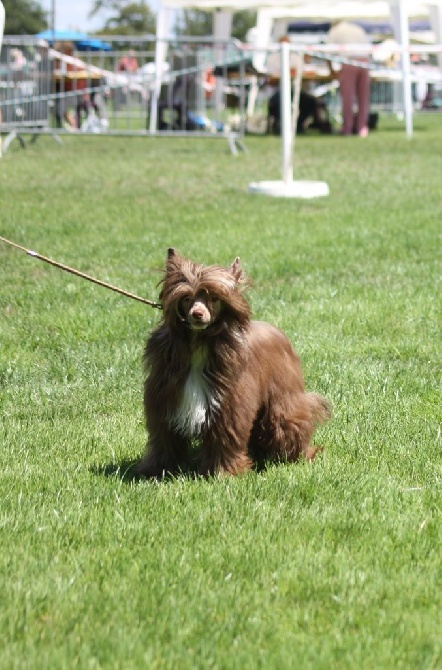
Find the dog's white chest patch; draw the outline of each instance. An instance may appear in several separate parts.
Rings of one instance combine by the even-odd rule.
[[[177,409],[176,413],[172,418],[171,424],[182,433],[190,437],[198,435],[207,419],[210,406],[214,403],[213,395],[209,384],[203,373],[205,361],[204,353],[199,351],[194,354],[192,361],[191,368],[184,387],[182,397]]]

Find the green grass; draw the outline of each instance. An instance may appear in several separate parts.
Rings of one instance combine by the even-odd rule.
[[[280,179],[281,151],[278,137],[245,138],[249,153],[231,156],[224,141],[85,137],[65,137],[62,148],[45,136],[24,151],[14,142],[0,164],[0,235],[150,299],[157,298],[158,273],[170,245],[200,261],[227,264],[238,254],[254,283],[250,296],[255,315],[285,329],[301,356],[308,388],[327,395],[334,405],[334,419],[317,433],[326,453],[312,464],[270,466],[265,472],[218,480],[178,479],[161,483],[134,481],[130,466],[144,450],[141,355],[145,337],[159,317],[157,312],[0,245],[0,499],[0,667],[7,669],[132,668],[167,669],[431,669],[442,668],[441,615],[441,576],[440,304],[441,116],[417,116],[414,139],[406,140],[403,129],[386,117],[369,139],[310,136],[297,140],[295,178],[327,180],[331,196],[310,201],[273,199],[246,193],[249,181]]]

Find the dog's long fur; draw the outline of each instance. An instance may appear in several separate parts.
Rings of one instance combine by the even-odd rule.
[[[237,258],[229,268],[200,265],[182,257],[173,249],[169,249],[160,297],[163,310],[162,324],[148,337],[144,358],[146,370],[144,402],[148,439],[146,454],[138,466],[139,473],[148,477],[160,477],[188,470],[192,461],[192,443],[197,442],[199,446],[199,473],[206,476],[222,473],[235,474],[250,470],[253,461],[278,460],[295,461],[300,455],[311,460],[317,451],[310,443],[316,424],[326,421],[330,416],[329,404],[322,396],[312,393],[306,393],[299,359],[286,336],[270,324],[251,320],[250,308],[241,290],[247,285]]]

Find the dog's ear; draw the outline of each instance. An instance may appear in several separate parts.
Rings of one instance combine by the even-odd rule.
[[[182,259],[178,252],[173,248],[169,248],[167,253],[166,266],[166,272],[171,272],[176,270],[182,263]]]
[[[232,263],[230,267],[230,270],[235,279],[237,283],[241,280],[243,273],[240,263],[240,258],[236,257],[234,261]]]

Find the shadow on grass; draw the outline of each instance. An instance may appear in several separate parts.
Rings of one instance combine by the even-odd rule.
[[[211,480],[215,481],[219,478],[215,476],[206,477],[198,473],[197,465],[191,466],[187,469],[174,474],[166,474],[162,477],[149,479],[141,475],[137,472],[137,467],[139,460],[131,460],[125,459],[118,463],[110,463],[100,466],[93,466],[90,470],[94,475],[109,478],[114,478],[126,484],[130,484],[136,482],[156,481],[158,483],[164,483],[176,481],[177,479],[184,480],[196,480],[203,479],[207,481]],[[257,474],[264,473],[273,462],[262,460],[255,460],[251,470]]]
[[[136,467],[140,464],[140,459],[123,459],[119,462],[115,462],[93,466],[90,470],[94,475],[109,478],[113,478],[125,484],[130,484],[138,482],[145,482],[168,483],[180,480],[194,481],[198,480],[215,481],[219,480],[219,475],[211,475],[207,476],[203,475],[199,472],[199,451],[196,449],[191,457],[189,462],[186,467],[178,472],[170,473],[164,472],[163,476],[148,478],[138,472]],[[269,459],[263,458],[261,454],[251,451],[250,456],[252,463],[251,471],[258,475],[265,473],[270,466],[287,464],[290,462],[283,458],[277,459]],[[323,451],[323,447],[317,447],[318,454]]]
[[[134,461],[125,459],[118,463],[110,463],[100,466],[94,466],[90,471],[95,475],[107,478],[115,478],[126,484],[130,484],[136,482],[143,482],[154,481],[158,483],[163,483],[172,482],[178,479],[195,480],[201,478],[196,469],[191,467],[188,470],[173,474],[166,474],[162,477],[148,479],[137,472],[137,467],[139,459]]]
[[[115,478],[124,483],[130,483],[143,480],[143,478],[138,474],[136,468],[139,460],[124,460],[119,463],[111,463],[100,466],[95,466],[91,468],[91,472],[96,475],[108,478]]]

